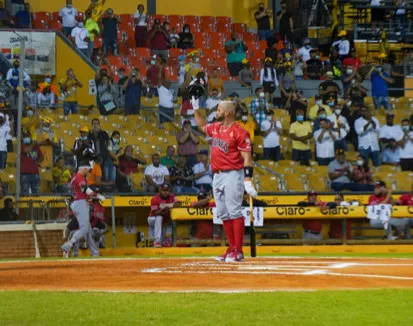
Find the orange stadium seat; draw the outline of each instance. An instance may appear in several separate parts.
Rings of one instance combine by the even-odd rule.
[[[258,38],[258,37],[257,33],[245,32],[243,34],[243,40],[246,41],[257,42]]]
[[[216,19],[217,23],[220,22],[230,24],[232,24],[232,18],[227,16],[217,16]]]
[[[129,56],[128,59],[129,65],[133,67],[139,67],[143,65],[146,65],[147,61],[147,58],[138,56]]]
[[[122,14],[120,15],[121,21],[121,23],[131,23],[133,25],[135,24],[133,15],[129,14]]]
[[[210,44],[210,48],[216,48],[214,49],[223,48],[225,42],[223,33],[215,32],[213,33],[209,33]]]
[[[184,22],[182,23],[186,24],[190,24],[188,25],[195,24],[199,24],[200,22],[200,17],[198,16],[185,16],[184,18]]]
[[[214,58],[217,54],[216,50],[212,48],[203,48],[201,51],[201,58],[205,57],[210,58]]]
[[[217,21],[216,26],[216,30],[219,32],[231,32],[232,30],[232,25],[230,23],[223,21]]]
[[[208,43],[206,33],[202,32],[193,32],[194,40],[194,44],[195,48],[208,48]]]
[[[62,30],[62,23],[59,21],[51,20],[53,21],[49,21],[48,25],[49,29],[56,30],[60,30],[58,31]]]
[[[53,12],[51,13],[50,14],[50,19],[51,21],[55,21],[60,20],[60,18],[59,13],[61,12]]]
[[[48,12],[35,12],[33,15],[33,20],[40,20],[49,21],[51,19],[52,15]]]
[[[136,50],[137,56],[141,56],[147,58],[149,58],[151,54],[150,49],[148,48],[136,48]]]
[[[198,25],[200,26],[199,30],[202,32],[215,32],[216,30],[216,28],[215,23],[211,23],[210,21],[200,21],[202,22]]]
[[[94,48],[97,49],[102,48],[103,46],[103,38],[101,37],[95,37],[94,42]]]
[[[200,21],[201,23],[205,22],[209,22],[210,24],[215,25],[216,21],[216,18],[212,16],[200,16]]]
[[[172,48],[170,49],[169,50],[169,57],[176,58],[183,54],[183,50],[178,48]]]
[[[40,19],[34,19],[32,23],[33,27],[36,29],[48,29],[48,24],[46,20]]]
[[[109,60],[110,65],[117,66],[122,66],[123,64],[122,58],[118,56],[113,56],[109,55],[108,57],[107,55],[108,62]]]
[[[233,23],[232,26],[232,30],[235,32],[242,33],[246,33],[247,31],[247,25],[242,23]]]

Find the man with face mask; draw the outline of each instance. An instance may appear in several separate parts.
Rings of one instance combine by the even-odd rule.
[[[159,56],[165,61],[168,59],[168,54],[169,54],[168,50],[169,34],[169,24],[165,24],[162,26],[159,19],[155,19],[154,24],[152,29],[149,33],[148,37],[151,42],[151,46],[152,54]]]
[[[149,94],[147,94],[147,96],[152,97],[158,97],[158,88],[157,90],[158,85],[162,83],[165,78],[165,69],[161,63],[161,59],[158,56],[155,55],[151,56],[150,66],[147,70],[146,75],[146,79],[148,83],[149,89]]]
[[[382,152],[382,162],[383,164],[390,165],[399,166],[400,162],[400,153],[401,151],[395,140],[396,139],[390,139],[387,145]]]
[[[6,168],[7,156],[7,139],[11,132],[11,128],[9,123],[7,123],[5,117],[3,113],[0,113],[0,170],[4,170]]]
[[[194,39],[193,34],[192,34],[190,29],[190,25],[186,24],[183,26],[183,30],[180,34],[179,32],[179,37],[178,48],[184,49],[189,49],[194,47]]]
[[[163,128],[163,123],[168,122],[173,122],[175,118],[174,113],[174,90],[171,90],[171,82],[165,79],[162,84],[158,84],[159,104],[159,124],[160,128]],[[158,78],[161,80],[161,77]]]
[[[128,79],[122,87],[125,92],[125,115],[135,115],[140,113],[141,102],[142,90],[148,85],[142,80],[139,69],[133,69]]]
[[[380,129],[379,137],[381,142],[384,147],[388,145],[392,139],[398,139],[402,137],[402,131],[400,125],[394,125],[394,114],[392,113],[388,113],[386,117],[386,125],[383,125]]]
[[[238,76],[239,78],[240,83],[242,87],[246,87],[252,90],[252,80],[253,78],[251,69],[250,65],[250,61],[246,59],[245,58],[242,62],[244,66],[242,70],[240,71]]]
[[[118,56],[118,41],[117,43],[118,26],[120,22],[120,18],[118,15],[114,15],[113,9],[109,8],[107,11],[107,16],[102,19],[103,31],[103,55],[106,55],[109,48],[111,48],[113,56]]]
[[[356,71],[361,67],[363,66],[362,61],[357,57],[355,48],[351,48],[350,51],[350,56],[345,59],[344,58],[343,65],[346,66],[352,66],[355,71]]]
[[[338,47],[339,54],[340,56],[340,60],[342,61],[349,55],[350,49],[350,43],[348,39],[347,38],[347,31],[343,30],[339,32],[338,37],[339,38],[341,38],[333,43],[332,42],[332,47]]]
[[[403,171],[413,171],[413,132],[411,129],[410,123],[408,119],[404,119],[402,122],[401,127],[402,132],[401,132],[396,140],[401,149],[400,158],[400,165]]]
[[[262,2],[258,4],[258,10],[254,15],[255,19],[257,23],[259,40],[265,40],[269,39],[272,35],[270,18],[271,16],[271,10],[267,8],[266,10],[264,4]]]
[[[72,41],[75,45],[78,50],[86,56],[88,56],[88,43],[90,40],[88,30],[85,28],[84,21],[79,20],[76,27],[72,29],[71,35]]]
[[[292,15],[288,10],[287,1],[282,1],[281,4],[281,11],[278,11],[276,15],[277,19],[279,22],[279,30],[280,36],[282,40],[288,39],[291,42],[295,41],[294,40],[293,33],[294,29],[294,25]]]
[[[225,44],[225,50],[227,54],[227,65],[231,76],[234,77],[238,76],[239,71],[242,70],[243,66],[242,62],[246,57],[246,52],[248,48],[245,42],[239,39],[237,33],[233,32],[231,35],[231,40],[228,40]]]
[[[255,90],[256,98],[253,99],[250,103],[250,111],[253,116],[254,116],[259,112],[263,111],[267,111],[269,107],[267,101],[265,97],[264,89],[261,87],[257,87]]]
[[[306,61],[306,73],[309,78],[313,80],[317,80],[320,79],[323,66],[323,65],[321,61],[317,56],[317,50],[315,49],[311,49],[310,52],[310,59]]]
[[[192,128],[190,120],[184,120],[182,130],[178,133],[176,137],[178,144],[178,152],[179,156],[184,156],[187,158],[187,162],[190,166],[194,166],[197,162],[196,157],[198,150],[199,142],[199,138]]]
[[[193,52],[188,53],[188,58],[189,56],[190,60],[185,66],[186,73],[193,77],[191,78],[196,78],[197,74],[203,69],[200,68],[202,68],[199,62],[201,61],[199,60],[200,52],[197,50],[191,51]]]
[[[346,118],[342,115],[342,108],[339,104],[334,107],[334,113],[326,117],[332,124],[332,130],[338,134],[337,139],[334,144],[335,152],[339,149],[343,149],[344,151],[348,151],[348,147],[346,139],[347,136],[350,131],[350,127],[348,122]]]
[[[93,53],[95,36],[99,36],[100,34],[100,28],[97,22],[91,18],[89,13],[87,11],[85,14],[86,16],[85,27],[87,30],[89,35],[88,48],[88,55],[87,53],[88,58],[91,58]],[[105,28],[105,32],[106,34],[106,30]],[[104,40],[104,44],[105,46],[105,42]],[[105,52],[105,47],[104,50]]]
[[[301,56],[303,61],[306,62],[309,60],[310,60],[310,53],[311,49],[312,49],[310,40],[307,38],[305,38],[303,43],[303,47],[301,47],[298,51],[298,55]]]
[[[353,79],[354,81],[355,79],[360,81],[363,79],[362,78],[358,72],[350,65],[345,68],[344,72],[341,77],[342,82],[343,86],[343,91],[345,95],[347,91]]]
[[[224,82],[222,78],[221,79],[218,73],[219,73],[219,69],[216,67],[215,67],[212,72],[212,74],[208,81],[208,89],[210,93],[213,89],[217,89],[218,93],[218,95],[220,98],[224,98],[225,90]]]
[[[36,133],[33,138],[33,142],[34,140],[40,148],[40,152],[41,151],[44,158],[40,166],[42,168],[46,168],[48,169],[52,168],[53,162],[53,150],[58,147],[58,140],[55,134],[51,128],[51,124],[53,123],[53,119],[43,116],[45,117],[41,117],[42,125],[37,129]]]
[[[20,156],[21,164],[21,190],[22,194],[39,194],[40,179],[39,174],[39,165],[43,159],[43,155],[39,147],[36,143],[32,141],[31,135],[25,132],[22,136],[21,157]]]
[[[95,146],[94,141],[90,139],[89,134],[89,129],[86,125],[80,129],[79,130],[80,135],[81,136],[76,139],[73,147],[72,152],[74,155],[75,163],[75,167],[77,167],[79,162],[83,161],[89,157],[94,155],[95,153]]]
[[[382,66],[377,66],[373,65],[365,77],[366,80],[371,78],[372,88],[372,94],[376,110],[380,109],[382,106],[388,112],[392,110],[390,102],[388,92],[388,84],[393,84],[394,80],[387,72],[383,72]]]
[[[64,115],[70,115],[68,113],[77,114],[78,110],[77,91],[77,87],[82,88],[83,84],[78,80],[74,72],[71,68],[67,70],[67,78],[60,81],[61,92],[64,97],[63,105],[64,109]]]
[[[13,63],[13,68],[10,68],[7,72],[6,79],[8,80],[12,79],[13,75],[13,72],[17,70],[18,72],[20,68],[20,62],[18,59],[14,59],[12,65]],[[31,79],[29,75],[28,75],[26,71],[23,72],[24,77],[23,78],[24,82],[29,83]],[[17,75],[19,76],[19,72]]]
[[[321,96],[316,96],[316,104],[310,108],[309,114],[309,118],[313,121],[314,121],[318,118],[318,114],[319,110],[324,109],[325,111],[326,116],[328,116],[332,114],[332,107],[331,109],[330,104],[331,102],[334,108],[335,103],[336,103],[334,99],[332,98],[327,99],[326,103],[323,102],[323,100]]]
[[[78,13],[77,9],[73,7],[72,2],[72,0],[67,0],[66,2],[66,6],[60,10],[59,15],[60,19],[61,18],[63,30],[62,29],[63,33],[66,37],[69,37],[74,27],[76,26]]]
[[[296,162],[301,162],[302,165],[310,166],[311,150],[311,140],[313,137],[313,129],[311,123],[305,120],[304,111],[302,110],[296,110],[296,121],[290,125],[289,134],[292,141],[292,160]]]
[[[243,103],[239,103],[236,107],[237,113],[237,122],[243,129],[247,131],[250,137],[251,142],[252,146],[254,143],[255,135],[255,131],[260,129],[260,127],[256,121],[255,121],[253,116],[249,114],[247,106]],[[252,147],[252,155],[253,153],[253,145]]]
[[[374,166],[377,167],[380,165],[380,150],[378,138],[380,127],[379,121],[375,118],[372,115],[368,108],[364,107],[361,112],[363,116],[355,121],[355,130],[358,135],[358,147],[359,152],[368,163],[370,157]]]
[[[267,120],[263,121],[260,127],[261,133],[263,137],[263,146],[264,148],[263,159],[267,160],[271,160],[277,163],[281,159],[280,144],[280,136],[282,136],[283,132],[282,126],[281,122],[274,117],[274,111],[270,110],[266,112],[267,116]]]

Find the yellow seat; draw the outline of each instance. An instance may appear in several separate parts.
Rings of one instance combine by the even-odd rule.
[[[261,160],[257,161],[257,164],[259,164],[270,170],[275,171],[276,167],[277,167],[276,162],[269,160]]]
[[[306,166],[295,165],[293,168],[295,174],[300,175],[307,175],[314,174],[315,171],[314,168]]]
[[[163,129],[176,134],[177,133],[182,129],[180,127],[177,123],[173,122],[167,122],[163,123]]]
[[[387,189],[391,189],[396,190],[396,174],[392,173],[384,172],[377,172],[373,174],[373,177],[374,181],[382,181],[386,183],[386,185]]]
[[[322,175],[326,177],[328,177],[328,166],[314,166],[315,174]]]
[[[248,107],[249,107],[251,102],[254,98],[255,97],[247,97],[243,99],[243,101],[247,106]]]
[[[319,191],[325,191],[327,190],[326,177],[322,176],[324,175],[316,174],[312,174],[314,175],[306,175],[306,178],[308,189]]]
[[[297,174],[285,174],[282,176],[284,183],[284,189],[290,192],[295,192],[304,191],[305,189],[303,181],[301,177],[296,175]]]
[[[140,143],[142,144],[137,145],[137,149],[141,154],[150,156],[153,154],[159,153],[159,147],[158,147],[155,145],[144,143]]]
[[[16,153],[7,153],[7,164],[11,165],[15,165],[16,163],[17,156]]]
[[[254,140],[254,154],[262,155],[263,153],[263,137],[261,136],[256,136]]]
[[[40,169],[39,171],[40,181],[40,193],[50,193],[52,192],[53,180],[51,171],[49,170]]]
[[[164,138],[159,136],[145,135],[144,138],[144,142],[149,144],[158,146],[159,145],[165,142],[165,140]]]
[[[144,183],[144,173],[140,172],[141,173],[135,173],[130,175],[132,183],[132,189],[136,191],[143,191],[144,189],[143,185]]]
[[[406,191],[410,192],[412,188],[413,182],[413,172],[408,172],[404,171],[402,172],[398,172],[396,175],[396,187],[397,191]]]
[[[275,176],[269,174],[265,176],[263,176],[258,179],[257,186],[259,192],[275,192],[279,190],[279,187],[278,178]]]
[[[376,172],[383,172],[392,173],[396,173],[400,171],[400,167],[391,165],[382,165],[377,168],[379,170]]]
[[[358,153],[354,151],[350,151],[346,153],[346,158],[348,162],[356,162],[357,160]]]

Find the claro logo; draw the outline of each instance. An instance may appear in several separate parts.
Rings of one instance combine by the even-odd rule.
[[[144,198],[140,200],[129,200],[129,206],[146,206],[150,203]]]
[[[350,209],[347,207],[335,207],[337,208],[326,210],[328,211],[322,212],[320,212],[324,215],[348,215],[350,213]]]
[[[188,208],[187,211],[188,214],[192,216],[195,215],[199,216],[203,216],[212,215],[213,213],[213,212],[212,208]]]
[[[276,211],[278,215],[282,216],[297,215],[304,215],[305,213],[305,208],[301,207],[276,207]]]

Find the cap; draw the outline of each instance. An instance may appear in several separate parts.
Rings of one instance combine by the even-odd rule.
[[[336,155],[345,155],[345,151],[343,149],[339,149],[336,151]]]
[[[183,61],[186,60],[187,56],[186,58],[186,55],[183,54],[179,56],[178,59],[179,61]]]
[[[387,54],[385,53],[380,53],[380,54],[378,58],[382,59],[387,57]]]
[[[199,50],[196,50],[192,51],[189,53],[188,54],[189,57],[191,57],[195,55],[200,55],[200,51]]]
[[[266,59],[265,57],[264,63],[270,62],[274,62],[273,61],[271,58],[267,57]]]
[[[209,155],[209,154],[208,150],[200,150],[199,153],[201,155]]]
[[[238,97],[239,98],[240,97],[238,93],[236,92],[234,92],[230,94],[229,97]]]
[[[303,44],[311,44],[311,41],[307,38],[305,39],[304,40]]]
[[[383,181],[377,181],[375,184],[375,188],[386,188],[386,183]]]
[[[171,188],[169,184],[164,184],[161,186],[161,190],[170,190]]]
[[[356,49],[354,47],[350,49],[350,52],[356,52]]]
[[[19,63],[20,65],[20,60],[18,59],[14,59],[13,61],[13,65],[15,63]]]
[[[86,126],[85,126],[81,128],[80,127],[79,132],[84,132],[88,133],[89,132],[89,128]]]
[[[333,77],[333,72],[332,71],[328,71],[324,74],[328,77]]]
[[[206,192],[202,191],[200,191],[197,195],[198,199],[202,199],[208,197],[208,194]]]
[[[338,35],[339,37],[342,36],[347,36],[347,31],[345,30],[341,30]]]
[[[52,124],[53,122],[53,121],[50,117],[42,116],[41,119],[44,123],[48,124]]]
[[[285,62],[284,65],[284,67],[291,67],[292,63],[291,65],[291,62]]]
[[[244,65],[249,63],[250,61],[248,59],[244,58],[242,61],[242,65],[243,63]]]
[[[315,196],[313,195],[317,196],[318,194],[316,191],[312,190],[308,192],[307,195],[308,196]]]
[[[183,126],[185,126],[187,124],[191,124],[191,121],[189,120],[184,120],[183,122]]]

